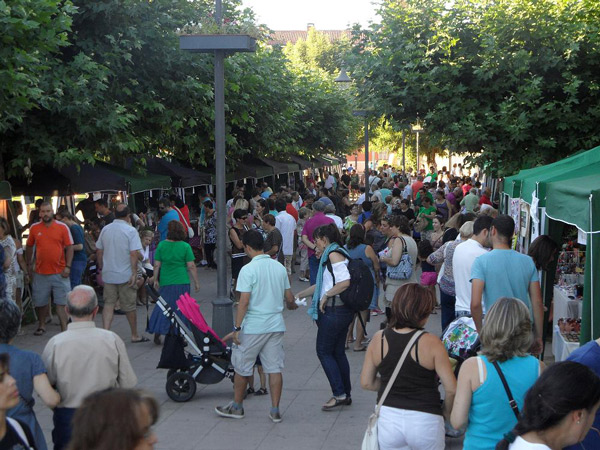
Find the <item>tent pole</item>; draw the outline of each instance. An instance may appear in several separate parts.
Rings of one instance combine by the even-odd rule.
[[[590,194],[589,199],[589,210],[590,232],[589,245],[587,248],[590,261],[591,272],[590,275],[590,332],[590,340],[594,340],[596,336],[594,332],[594,276],[593,253],[594,255],[593,246],[593,240],[594,234],[592,206],[593,194]]]

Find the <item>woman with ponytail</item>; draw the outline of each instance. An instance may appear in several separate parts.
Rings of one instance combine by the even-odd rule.
[[[567,446],[579,443],[582,450],[591,450],[581,443],[591,427],[600,404],[600,379],[589,368],[576,362],[566,361],[549,367],[527,393],[522,411],[517,425],[496,445],[496,450],[560,450]]]

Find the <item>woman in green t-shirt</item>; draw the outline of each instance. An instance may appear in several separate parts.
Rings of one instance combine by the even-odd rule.
[[[419,209],[419,215],[427,219],[427,225],[421,233],[421,239],[429,239],[429,236],[433,230],[433,219],[436,217],[437,211],[436,207],[432,205],[432,202],[430,198],[426,196],[424,196],[422,201],[422,205]]]
[[[181,222],[177,220],[173,220],[168,223],[167,239],[159,243],[154,256],[154,287],[159,290],[161,297],[169,304],[171,308],[179,314],[176,302],[180,296],[186,293],[190,293],[190,277],[194,282],[195,291],[199,290],[197,271],[191,246],[185,241],[187,233]],[[172,324],[157,306],[152,313],[147,331],[154,334],[154,341],[157,345],[161,344],[161,335],[167,335]]]

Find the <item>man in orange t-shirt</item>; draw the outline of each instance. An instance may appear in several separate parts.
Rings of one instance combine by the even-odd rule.
[[[58,316],[60,321],[61,331],[66,330],[67,316],[65,309],[67,295],[70,291],[70,271],[73,254],[73,240],[67,224],[54,220],[54,214],[50,203],[45,202],[41,205],[39,215],[40,221],[31,226],[26,245],[26,258],[29,275],[32,280],[32,294],[38,317],[39,325],[34,335],[39,336],[45,334],[45,325],[48,312],[50,295],[52,294]],[[33,267],[33,259],[34,245],[35,247],[35,271]]]

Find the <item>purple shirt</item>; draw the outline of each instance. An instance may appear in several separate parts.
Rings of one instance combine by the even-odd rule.
[[[456,199],[455,195],[451,192],[446,195],[446,199],[454,206],[456,206]]]
[[[307,220],[302,230],[302,236],[306,235],[312,244],[314,243],[313,236],[314,230],[323,225],[334,223],[333,219],[329,218],[322,212],[316,212],[311,218]],[[315,254],[315,251],[308,247],[308,257],[309,257]]]

